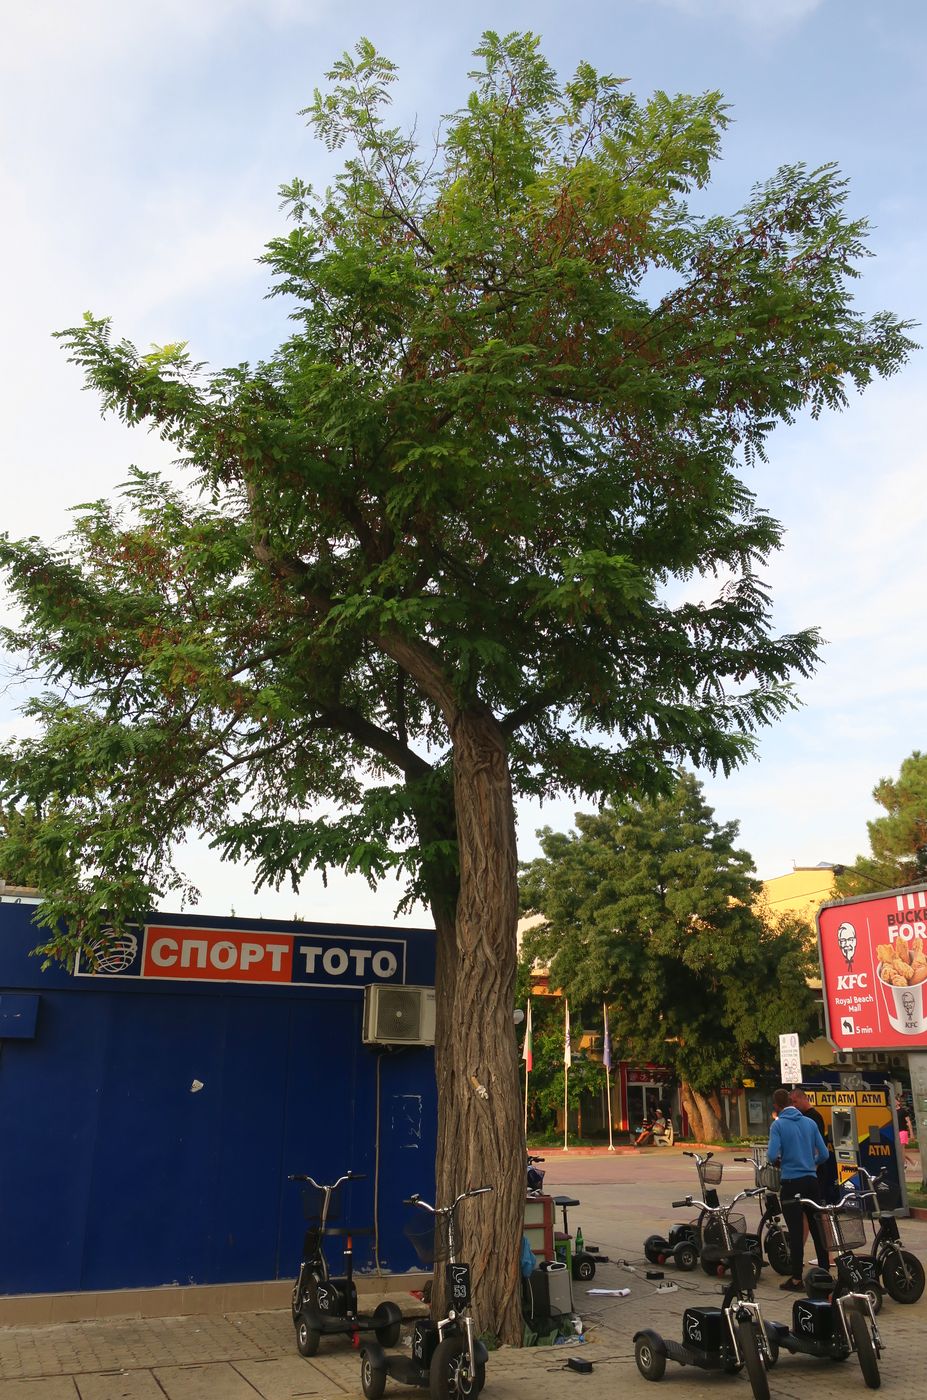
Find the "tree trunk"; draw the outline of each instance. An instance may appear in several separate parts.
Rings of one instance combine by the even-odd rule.
[[[695,1142],[701,1142],[705,1140],[701,1113],[688,1082],[682,1081],[680,1085],[680,1096],[685,1111],[692,1137]]]
[[[694,1140],[698,1142],[714,1142],[727,1140],[728,1135],[720,1110],[720,1104],[717,1094],[708,1096],[695,1091],[689,1083],[682,1081],[680,1087],[680,1094],[690,1125]]]
[[[524,1211],[524,1145],[513,1012],[516,965],[517,863],[514,810],[504,737],[491,714],[460,711],[453,724],[454,792],[460,863],[460,882],[453,943],[439,927],[436,967],[437,1002],[436,1061],[438,1108],[437,1195],[443,1204],[470,1187],[490,1185],[493,1194],[460,1204],[461,1258],[471,1264],[476,1329],[496,1334],[506,1343],[519,1344],[523,1335],[519,1257]]]
[[[719,1111],[720,1106],[713,1103],[711,1097],[694,1090],[688,1083],[682,1082],[681,1087],[681,1095],[692,1129],[694,1140],[702,1142],[713,1142],[726,1140],[727,1133]]]

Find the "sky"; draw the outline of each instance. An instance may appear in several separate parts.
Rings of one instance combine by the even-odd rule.
[[[927,225],[927,7],[914,0],[607,0],[577,5],[474,0],[467,6],[320,0],[33,0],[5,8],[0,24],[0,306],[0,530],[52,540],[68,529],[70,505],[112,493],[130,465],[166,468],[170,454],[157,439],[104,419],[52,335],[91,309],[139,346],[185,340],[196,358],[220,367],[269,354],[287,332],[284,305],[266,298],[267,272],[255,262],[266,242],[285,227],[277,189],[296,174],[321,186],[336,168],[298,116],[334,59],[364,34],[399,65],[396,118],[426,134],[465,98],[470,57],[483,29],[533,29],[564,77],[583,59],[629,80],[634,92],[722,90],[733,118],[705,207],[731,211],[782,163],[835,161],[850,180],[850,210],[871,220],[871,251],[854,294],[864,312],[886,309],[925,323],[924,230]],[[766,463],[746,476],[761,502],[785,527],[785,546],[768,567],[779,631],[817,625],[827,641],[820,669],[798,688],[802,707],[762,734],[756,759],[729,779],[701,774],[718,819],[735,821],[763,879],[822,861],[849,863],[868,847],[866,823],[878,814],[871,788],[926,741],[927,652],[922,643],[927,580],[926,352],[918,352],[900,374],[852,399],[846,411],[776,431]],[[206,913],[388,923],[398,898],[395,886],[371,891],[362,879],[305,880],[299,892],[254,891],[249,868],[224,865],[197,840],[183,854]],[[519,851],[526,860],[538,854],[537,827],[570,828],[576,806],[567,800],[519,807]],[[0,677],[0,740],[24,731],[7,663]],[[400,922],[428,923],[421,909]]]

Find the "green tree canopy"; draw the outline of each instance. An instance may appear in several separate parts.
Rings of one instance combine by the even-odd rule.
[[[857,857],[852,867],[837,867],[837,891],[842,896],[871,893],[878,888],[891,888],[927,881],[927,755],[916,750],[902,762],[898,778],[882,778],[875,786],[871,795],[886,814],[867,823],[870,852]]]
[[[189,829],[204,831],[229,858],[253,857],[261,880],[298,882],[308,869],[405,870],[412,896],[429,900],[438,932],[439,1190],[445,1195],[518,1159],[521,1120],[511,1012],[517,907],[514,795],[633,793],[665,785],[680,760],[731,768],[750,755],[753,732],[792,703],[790,679],[814,666],[815,635],[776,636],[761,571],[781,532],[740,478],[778,423],[845,404],[848,391],[899,367],[910,347],[902,321],[856,310],[849,287],[866,252],[866,222],[847,216],[845,183],[834,168],[786,167],[755,188],[735,214],[696,215],[687,196],[707,186],[728,117],[720,95],[634,97],[625,83],[584,63],[561,83],[531,34],[485,34],[469,94],[431,150],[389,122],[394,66],[365,41],[336,63],[305,113],[318,140],[346,155],[331,189],[317,192],[298,177],[282,191],[292,224],[264,253],[273,288],[292,308],[293,334],[266,362],[209,371],[180,343],[141,352],[95,315],[62,334],[65,347],[107,412],[157,431],[175,448],[192,490],[135,471],[121,498],[84,505],[65,544],[5,541],[0,557],[23,620],[3,636],[45,688],[28,708],[38,731],[0,754],[0,805],[38,817],[10,827],[0,868],[28,867],[43,884],[50,949],[61,956],[99,925],[123,922],[185,883],[173,853]],[[519,1182],[513,1173],[479,1207],[491,1237],[513,1242],[476,1268],[476,1314],[517,1336]],[[713,598],[692,602],[673,587],[696,574],[718,579]]]
[[[796,922],[768,926],[755,907],[760,891],[749,853],[736,848],[737,822],[717,824],[694,776],[682,773],[667,797],[612,803],[595,815],[577,814],[575,833],[541,832],[542,856],[524,868],[521,885],[524,910],[544,915],[545,923],[526,932],[524,952],[548,963],[552,982],[574,998],[609,1002],[612,1038],[622,1057],[672,1067],[701,1117],[710,1116],[703,1130],[717,1136],[710,1100],[721,1085],[776,1063],[780,1033],[811,1029],[815,999],[806,982],[812,967],[806,930]]]

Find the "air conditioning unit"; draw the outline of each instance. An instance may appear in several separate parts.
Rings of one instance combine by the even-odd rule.
[[[836,1062],[841,1065],[853,1065],[853,1056],[852,1052],[842,1051],[837,1051],[835,1055]]]
[[[870,1065],[873,1061],[873,1054],[870,1052],[866,1052],[856,1051],[854,1057],[855,1063],[861,1065]]]
[[[367,1044],[398,1045],[433,1045],[435,1038],[435,991],[434,987],[399,985],[370,985],[365,987],[363,1029],[363,1041]]]
[[[873,1057],[874,1064],[880,1066],[888,1066],[890,1059],[889,1055],[885,1052],[874,1052]]]

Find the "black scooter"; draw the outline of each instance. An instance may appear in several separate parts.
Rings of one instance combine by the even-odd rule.
[[[700,1206],[699,1248],[703,1259],[728,1264],[731,1276],[720,1307],[687,1308],[683,1315],[683,1342],[665,1339],[649,1328],[634,1335],[636,1365],[643,1378],[656,1382],[664,1376],[667,1359],[706,1370],[718,1370],[733,1375],[746,1368],[756,1400],[769,1400],[768,1370],[778,1357],[775,1329],[765,1325],[753,1292],[756,1276],[754,1261],[747,1247],[745,1218],[731,1209],[741,1199],[759,1194],[755,1189],[739,1193],[728,1207],[688,1198],[673,1203],[674,1208]]]
[[[925,1286],[925,1269],[919,1258],[902,1246],[897,1216],[892,1212],[879,1209],[878,1198],[879,1193],[890,1189],[883,1171],[874,1176],[860,1166],[857,1170],[861,1185],[856,1189],[848,1185],[847,1190],[852,1198],[859,1201],[870,1220],[876,1222],[870,1252],[864,1255],[855,1255],[855,1259],[867,1261],[873,1275],[894,1301],[905,1304],[917,1303],[923,1294]]]
[[[648,1235],[643,1244],[643,1250],[646,1260],[650,1263],[661,1265],[672,1262],[683,1272],[693,1271],[699,1263],[698,1237],[699,1221],[693,1221],[672,1226],[666,1237],[658,1234]],[[684,1151],[684,1155],[694,1160],[699,1181],[701,1195],[712,1206],[718,1206],[717,1186],[722,1180],[723,1164],[710,1161],[714,1154],[710,1151],[703,1156],[693,1151]],[[713,1275],[716,1270],[716,1265],[712,1264],[709,1270]]]
[[[486,1186],[465,1191],[448,1207],[435,1208],[416,1195],[405,1203],[431,1213],[435,1226],[423,1234],[406,1230],[423,1264],[431,1265],[445,1258],[448,1302],[448,1316],[440,1320],[420,1319],[414,1325],[411,1356],[386,1353],[383,1344],[364,1342],[361,1352],[361,1385],[366,1400],[381,1400],[388,1378],[401,1384],[430,1389],[432,1400],[475,1400],[484,1386],[488,1350],[476,1334],[470,1310],[470,1266],[457,1260],[456,1210],[462,1200],[492,1191]]]
[[[366,1179],[363,1174],[348,1172],[331,1185],[321,1185],[308,1175],[294,1174],[287,1179],[304,1183],[304,1211],[308,1224],[304,1237],[303,1256],[292,1296],[292,1314],[296,1331],[297,1351],[306,1358],[316,1355],[322,1335],[350,1335],[356,1346],[361,1332],[373,1331],[381,1345],[390,1346],[398,1343],[403,1315],[395,1303],[387,1300],[379,1303],[372,1314],[358,1313],[356,1285],[353,1280],[353,1255],[352,1236],[370,1231],[330,1226],[328,1222],[334,1215],[338,1192],[344,1183]],[[323,1246],[324,1236],[344,1236],[345,1274],[341,1277],[331,1277]]]
[[[877,1389],[881,1384],[878,1361],[883,1346],[869,1292],[862,1289],[855,1290],[840,1279],[835,1283],[828,1270],[813,1267],[805,1275],[806,1297],[795,1299],[790,1327],[780,1323],[774,1324],[778,1345],[792,1352],[840,1362],[856,1352],[865,1384],[870,1388]],[[800,1198],[801,1204],[814,1208],[827,1245],[840,1256],[847,1248],[844,1232],[846,1227],[840,1216],[846,1213],[846,1205],[821,1206],[816,1202]]]

